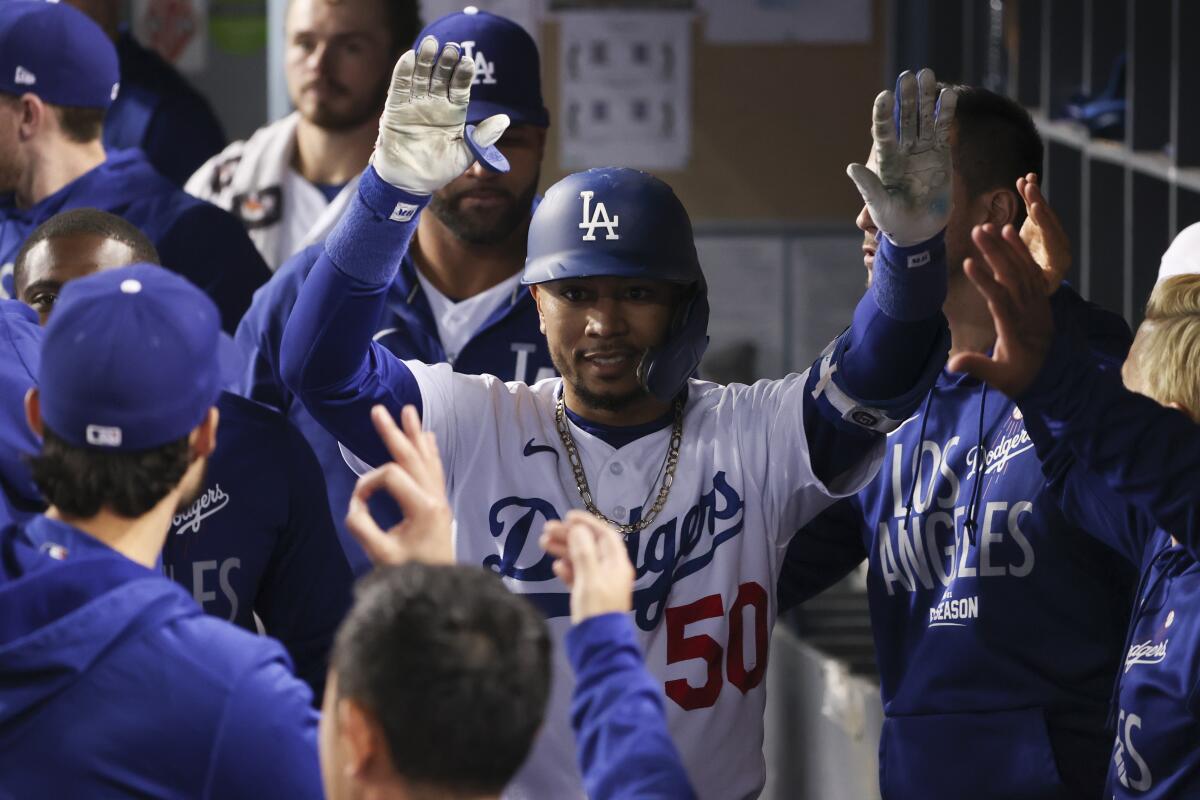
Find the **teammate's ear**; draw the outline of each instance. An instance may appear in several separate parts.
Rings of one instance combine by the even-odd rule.
[[[217,430],[219,419],[219,410],[215,407],[210,407],[204,419],[192,432],[189,437],[189,442],[193,457],[198,458],[210,456],[215,450],[217,439]]]
[[[19,98],[22,113],[18,128],[20,139],[27,141],[33,138],[47,123],[47,117],[52,111],[44,104],[40,97],[31,93],[26,93]]]
[[[1006,224],[1015,223],[1019,210],[1024,203],[1011,189],[998,189],[991,192],[988,203],[986,222],[990,222],[1000,228]]]
[[[25,412],[27,422],[31,430],[40,438],[43,436],[43,423],[40,410],[40,395],[37,387],[31,387],[27,392],[24,399]]]
[[[348,777],[361,777],[372,765],[372,761],[387,751],[382,749],[382,731],[372,716],[365,709],[352,699],[344,698],[337,701],[338,735],[343,739],[345,758],[344,767]]]
[[[541,302],[540,287],[535,284],[528,287],[531,294],[534,299],[537,308],[539,321],[539,331],[545,336],[546,328],[544,318],[541,307]]]

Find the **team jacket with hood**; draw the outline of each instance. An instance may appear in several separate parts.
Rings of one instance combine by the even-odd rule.
[[[277,642],[251,634],[205,614],[179,586],[66,524],[39,515],[22,527],[11,526],[0,531],[0,687],[0,796],[18,798],[126,797],[252,799],[267,797],[320,798],[322,794],[316,748],[316,717],[308,688],[293,676],[289,659]]]
[[[372,565],[342,522],[357,476],[347,464],[336,440],[315,420],[283,382],[280,372],[280,349],[284,328],[304,281],[324,251],[322,243],[299,252],[255,295],[253,303],[237,331],[236,339],[250,362],[242,394],[283,411],[309,442],[324,471],[329,503],[354,574],[368,572]],[[544,337],[540,332],[536,307],[526,287],[519,287],[495,308],[492,314],[465,345],[452,365],[455,371],[470,374],[492,374],[504,380],[533,381],[555,374]],[[373,325],[374,340],[400,358],[436,363],[448,360],[429,304],[418,280],[411,255],[406,253],[399,272],[388,290],[386,305]],[[398,511],[389,499],[376,495],[370,506],[381,523],[398,520]]]
[[[1200,428],[1186,416],[1124,389],[1115,369],[1102,369],[1079,344],[1064,336],[1056,341],[1037,381],[1020,401],[1049,482],[1066,515],[1128,559],[1141,573],[1111,716],[1116,728],[1104,797],[1146,800],[1200,798],[1200,478]]]
[[[156,172],[139,149],[110,153],[106,161],[27,210],[17,209],[11,196],[0,198],[0,291],[6,298],[13,295],[12,263],[23,241],[37,226],[59,212],[88,206],[118,215],[142,230],[155,244],[164,266],[188,279],[212,298],[221,312],[223,329],[232,332],[249,305],[254,290],[271,276],[238,221],[217,207],[193,198]]]
[[[26,305],[14,300],[0,300],[0,527],[16,521],[21,521],[41,511],[43,504],[23,458],[40,451],[40,443],[26,422],[24,410],[24,399],[27,392],[35,383],[40,359],[40,330],[36,313]]]
[[[919,412],[889,436],[883,465],[876,479],[856,496],[835,506],[801,531],[790,545],[781,579],[781,608],[818,592],[866,556],[869,560],[867,584],[885,714],[880,747],[880,789],[887,800],[921,797],[931,800],[1098,797],[1112,741],[1104,723],[1128,618],[1133,576],[1126,563],[1060,508],[1045,482],[1021,412],[1014,403],[969,376],[944,372]],[[1125,322],[1062,287],[1054,301],[1068,324],[1083,332],[1109,363],[1122,359],[1131,339]]]
[[[216,204],[239,218],[270,269],[275,272],[290,257],[307,246],[323,239],[343,212],[356,191],[357,176],[346,184],[332,201],[292,168],[296,145],[296,128],[300,118],[299,111],[258,129],[249,139],[234,142],[202,165],[187,181],[185,188],[192,195]]]

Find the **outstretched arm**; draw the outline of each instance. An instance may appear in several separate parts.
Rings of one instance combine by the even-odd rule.
[[[486,159],[496,151],[491,147],[509,124],[504,114],[482,121],[468,144],[464,123],[475,66],[453,43],[440,47],[434,37],[425,37],[417,51],[407,51],[396,64],[371,165],[363,174],[356,196],[326,241],[324,251],[306,280],[284,332],[280,358],[282,379],[318,422],[367,463],[381,464],[388,459],[369,423],[369,408],[381,403],[396,416],[406,404],[421,408],[420,389],[409,368],[372,340],[374,328],[415,229],[416,218],[432,193],[465,171],[477,157]]]

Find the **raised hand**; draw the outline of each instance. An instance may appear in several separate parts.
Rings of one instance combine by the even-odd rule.
[[[383,406],[375,406],[371,413],[372,422],[394,460],[360,477],[351,498],[345,524],[374,564],[381,565],[397,564],[412,561],[449,564],[454,562],[453,537],[453,517],[446,494],[443,467],[433,433],[422,431],[418,414],[413,406],[406,406],[402,412],[402,430]],[[366,500],[379,489],[386,489],[404,513],[404,521],[384,532],[370,515]]]
[[[949,370],[968,373],[988,383],[1012,398],[1017,398],[1028,388],[1042,367],[1054,335],[1054,328],[1044,269],[1035,261],[1013,226],[1007,224],[1002,231],[990,224],[976,227],[972,232],[972,239],[982,254],[986,265],[973,258],[964,260],[964,271],[985,298],[995,326],[997,338],[992,354],[964,353],[953,356],[948,363]]]
[[[1017,190],[1026,205],[1026,218],[1020,230],[1020,238],[1028,248],[1033,258],[1042,268],[1047,294],[1053,294],[1062,282],[1071,265],[1072,257],[1070,242],[1056,214],[1046,201],[1040,190],[1036,173],[1031,173],[1017,180]]]
[[[572,622],[577,624],[588,618],[608,613],[629,611],[632,607],[632,595],[635,573],[622,539],[615,529],[588,513],[572,509],[563,521],[547,521],[540,540],[542,547],[557,559],[553,565],[554,572],[571,590],[571,606]]]
[[[952,190],[953,171],[950,138],[957,96],[951,88],[938,91],[933,70],[923,69],[916,76],[906,70],[897,80],[896,93],[885,91],[879,94],[874,103],[872,133],[877,172],[857,163],[848,166],[847,172],[858,188],[876,226],[894,245],[909,246],[928,240],[945,228],[953,207]]]
[[[484,119],[474,130],[474,149],[466,141],[465,124],[471,85],[475,75],[474,61],[461,54],[458,45],[449,42],[441,48],[435,37],[426,36],[415,51],[409,50],[397,61],[381,119],[378,138],[371,161],[378,175],[393,186],[415,194],[431,194],[462,174],[476,160],[478,151],[494,144],[509,126],[509,118],[502,114]]]

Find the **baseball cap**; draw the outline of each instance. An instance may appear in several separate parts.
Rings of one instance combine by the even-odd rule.
[[[61,106],[106,109],[116,97],[119,85],[119,61],[114,45],[101,28],[84,13],[64,3],[35,0],[0,0],[0,92],[15,95],[34,93],[47,103]]]
[[[1161,281],[1177,275],[1200,273],[1200,223],[1195,223],[1180,231],[1162,256],[1157,280]]]
[[[43,337],[38,379],[42,416],[46,427],[73,446],[106,451],[141,451],[183,438],[202,421],[220,393],[225,376],[236,370],[238,359],[233,339],[221,336],[220,314],[213,301],[183,277],[151,264],[138,264],[99,272],[65,283]]]
[[[467,122],[475,124],[495,114],[508,114],[512,124],[529,124],[545,128],[549,126],[549,116],[541,95],[540,64],[537,47],[531,36],[518,24],[504,17],[468,6],[464,11],[444,16],[428,25],[417,37],[414,48],[427,36],[433,35],[439,43],[456,42],[462,47],[463,54],[475,61],[476,73],[472,86]]]

